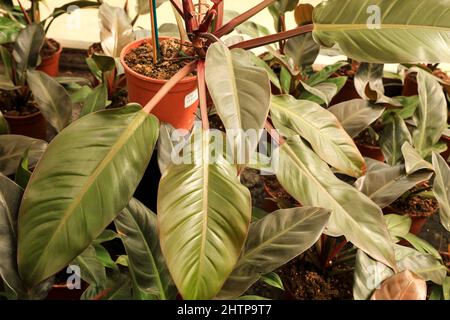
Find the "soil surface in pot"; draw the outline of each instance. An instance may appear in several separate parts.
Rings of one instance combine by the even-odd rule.
[[[392,204],[390,206],[394,211],[403,213],[413,218],[426,218],[431,216],[438,211],[439,205],[436,199],[432,198],[424,197],[420,195],[412,195],[412,196],[400,198]]]
[[[28,99],[27,103],[20,103],[16,91],[8,91],[0,90],[0,109],[3,114],[7,116],[25,116],[33,114],[39,111],[36,107],[35,103],[32,99]]]
[[[48,37],[45,41],[40,53],[43,59],[48,58],[55,54],[60,48],[60,44],[56,41],[52,39],[48,39]]]
[[[364,130],[364,131],[360,133],[356,138],[355,136],[355,142],[360,145],[370,146],[375,147],[379,147],[379,143],[378,142],[375,138],[371,136],[368,130]]]
[[[306,300],[352,300],[353,275],[352,268],[345,265],[337,265],[326,274],[318,270],[308,262],[304,261],[304,253],[275,271],[281,277],[285,291],[270,286],[261,281],[254,284],[245,294],[248,295],[257,295],[268,298],[273,299]]]
[[[145,42],[130,51],[125,57],[126,64],[134,71],[142,75],[155,79],[164,80],[168,80],[187,64],[192,61],[194,55],[194,51],[192,47],[185,45],[181,45],[179,40],[175,39],[161,40],[161,54],[162,56],[158,62],[154,65],[153,58],[153,49],[150,43]]]

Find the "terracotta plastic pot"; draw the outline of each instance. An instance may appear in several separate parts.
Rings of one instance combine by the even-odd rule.
[[[9,125],[11,134],[22,135],[28,136],[33,138],[45,140],[47,136],[47,123],[45,119],[39,111],[30,115],[22,116],[10,116],[6,115],[4,116]]]
[[[193,126],[196,111],[199,104],[197,82],[197,77],[187,77],[178,83],[161,101],[151,112],[158,117],[160,121],[168,123],[178,129],[185,129],[190,130]],[[132,70],[125,62],[125,56],[133,49],[145,42],[150,42],[150,39],[143,39],[131,43],[122,50],[120,58],[122,64],[125,70],[127,81],[129,102],[135,102],[145,106],[165,84],[168,80],[153,79],[142,75]],[[169,37],[161,37],[160,41],[169,39]]]
[[[58,75],[59,71],[59,62],[62,51],[62,45],[58,43],[59,47],[58,51],[49,57],[46,57],[42,58],[41,64],[37,67],[37,70],[39,70],[47,74],[52,77],[56,77]]]
[[[405,78],[405,79],[402,92],[402,96],[408,96],[406,97],[418,95],[418,86],[417,82],[416,73],[408,73]]]
[[[377,146],[366,145],[356,142],[355,144],[363,156],[366,157],[374,159],[380,161],[384,162],[385,159],[383,154],[381,148]]]

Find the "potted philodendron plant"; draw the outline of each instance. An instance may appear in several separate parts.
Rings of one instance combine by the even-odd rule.
[[[185,299],[238,298],[264,274],[271,272],[314,245],[323,233],[330,237],[343,237],[358,249],[361,272],[355,275],[366,287],[355,287],[355,297],[363,299],[400,298],[410,289],[402,284],[414,282],[416,290],[407,292],[409,297],[425,300],[426,279],[446,287],[446,271],[432,253],[425,256],[397,247],[394,237],[416,239],[383,215],[381,207],[388,201],[366,191],[373,165],[362,157],[350,136],[336,116],[318,103],[318,99],[326,103],[330,97],[302,79],[295,78],[301,89],[314,94],[309,100],[292,95],[291,86],[283,85],[285,93],[272,97],[270,80],[277,82],[271,72],[247,50],[312,33],[315,42],[331,48],[336,42],[348,57],[369,63],[414,62],[436,63],[448,61],[444,48],[450,47],[446,32],[450,24],[439,14],[448,7],[440,0],[432,0],[424,4],[416,1],[378,0],[381,22],[390,28],[373,28],[367,24],[367,8],[373,1],[327,0],[313,10],[313,24],[227,45],[220,39],[275,1],[265,1],[221,26],[223,12],[217,0],[201,16],[191,0],[170,1],[182,16],[194,53],[189,57],[191,61],[172,76],[143,108],[136,104],[87,114],[63,130],[50,144],[33,173],[22,196],[16,196],[14,213],[18,215],[17,237],[11,238],[10,233],[3,233],[11,248],[0,262],[1,276],[14,296],[22,287],[29,293],[70,264],[88,268],[80,274],[90,285],[83,298],[112,299],[119,296],[140,299],[174,299],[177,293]],[[273,172],[283,188],[303,206],[278,210],[259,219],[253,218],[250,191],[241,184],[239,177],[244,168],[260,157],[255,153],[263,128],[271,135]],[[194,73],[197,77],[201,124],[185,135],[159,123],[152,111],[179,82]],[[162,177],[159,187],[156,217],[132,197],[149,162],[158,139]],[[104,237],[105,229],[113,220],[127,254],[118,261],[122,267],[106,274],[95,247]],[[432,189],[439,203],[443,225],[448,229],[449,166],[433,152],[435,177]],[[420,161],[410,161],[394,169],[407,184],[428,179],[432,171]],[[225,132],[209,130],[207,91],[225,128]],[[424,121],[418,121],[414,147],[426,159],[434,149],[424,148],[429,136],[420,134]],[[379,290],[370,281],[367,267],[371,264],[381,264],[386,272]],[[367,102],[353,106],[371,114],[372,108]],[[360,179],[355,186],[340,179],[344,175]],[[429,19],[423,20],[421,6],[427,7]],[[287,1],[276,1],[276,7],[284,8]],[[152,36],[152,53],[158,48]],[[217,144],[225,136],[225,145]],[[256,133],[249,137],[241,132]],[[365,291],[358,295],[357,288]]]
[[[46,34],[54,20],[63,14],[70,13],[68,10],[75,7],[78,8],[97,7],[99,4],[95,1],[75,1],[69,2],[60,7],[55,8],[53,12],[49,16],[44,19],[41,18],[40,4],[41,0],[31,0],[30,8],[26,9],[20,0],[17,1],[19,6],[14,6],[12,0],[4,0],[0,6],[2,13],[1,20],[4,27],[1,34],[5,34],[4,39],[0,39],[2,44],[6,43],[13,42],[19,33],[26,25],[37,24],[41,24]],[[59,62],[62,50],[63,49],[60,43],[53,39],[45,38],[44,44],[41,49],[40,53],[40,60],[38,64],[37,69],[44,72],[53,77],[57,76],[59,71]]]
[[[9,125],[9,130],[12,134],[25,135],[40,139],[47,139],[47,121],[59,132],[70,123],[72,114],[72,104],[68,94],[58,82],[43,72],[35,70],[39,62],[39,55],[44,42],[45,34],[41,24],[30,24],[20,31],[15,42],[12,54],[4,46],[0,46],[1,57],[4,73],[1,77],[0,90],[0,107],[4,117]]]

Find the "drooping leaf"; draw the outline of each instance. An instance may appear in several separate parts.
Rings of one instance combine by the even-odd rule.
[[[19,217],[19,240],[18,261],[20,273],[27,286],[32,286],[58,271],[83,252],[127,204],[141,179],[149,161],[158,136],[158,121],[153,115],[147,115],[138,105],[129,105],[123,108],[102,111],[88,115],[75,122],[54,139],[35,170],[26,190]],[[109,188],[107,193],[103,188]]]
[[[434,169],[432,165],[427,161],[424,160],[416,150],[412,147],[410,143],[406,142],[402,145],[402,146],[401,150],[405,161],[405,165],[406,171],[408,174],[422,170],[429,170],[433,171]]]
[[[424,2],[412,1],[401,1],[381,0],[374,2],[370,0],[355,1],[351,0],[329,0],[319,4],[314,11],[313,18],[315,26],[313,35],[316,41],[326,47],[331,47],[337,43],[345,54],[355,60],[373,63],[429,63],[450,62],[450,58],[447,53],[450,49],[450,43],[448,30],[450,22],[446,17],[448,10],[448,2],[439,0],[432,0]]]
[[[435,196],[439,203],[440,215],[440,220],[442,225],[450,232],[450,169],[446,161],[439,154],[433,153],[432,159],[434,169],[436,174],[433,186],[433,192]]]
[[[429,180],[432,174],[430,171],[422,171],[410,174],[406,174],[404,166],[400,165],[395,166],[387,166],[380,169],[368,171],[366,175],[358,179],[355,183],[355,187],[367,196],[379,206],[383,209],[402,196],[405,192],[411,189],[419,183]]]
[[[326,231],[334,236],[345,235],[346,239],[376,259],[395,269],[395,260],[390,237],[380,208],[366,196],[351,186],[336,178],[327,165],[313,152],[307,147],[300,137],[296,136],[287,140],[280,148],[280,152],[277,177],[284,189],[303,205],[319,206],[333,211]]]
[[[446,99],[441,86],[436,77],[421,69],[412,67],[411,72],[417,72],[417,79],[420,103],[418,108],[417,108],[413,118],[417,128],[413,133],[413,141],[416,149],[422,157],[426,159],[430,157],[434,147],[441,138],[443,132],[447,127],[447,115],[448,115]]]
[[[285,48],[285,52],[288,57],[293,60],[294,65],[303,68],[312,65],[316,59],[318,55],[320,50],[320,46],[314,41],[311,33],[307,33],[287,40]]]
[[[43,72],[34,70],[28,70],[27,72],[28,84],[37,103],[38,108],[49,123],[59,132],[65,128],[70,123],[72,114],[72,103],[70,97],[64,87],[52,78]]]
[[[262,274],[266,274],[272,271],[291,260],[309,248],[315,243],[322,233],[330,216],[329,211],[319,208],[303,207],[278,210],[251,224],[247,240],[242,254],[231,275],[228,279],[218,295],[219,299],[229,299],[234,298],[242,294],[255,282],[259,279]]]
[[[96,111],[103,110],[106,106],[108,98],[108,94],[106,85],[105,84],[101,84],[95,88],[86,98],[84,102],[83,108],[81,112],[80,117],[84,116],[88,114]]]
[[[15,43],[13,54],[14,59],[16,63],[17,70],[21,85],[24,84],[25,74],[27,68],[35,68],[40,62],[40,52],[42,47],[44,43],[45,33],[42,25],[38,24],[31,24],[24,29],[20,31],[19,35]]]
[[[123,242],[128,256],[128,262],[129,270],[136,291],[136,298],[140,298],[149,295],[157,296],[160,300],[167,300],[174,299],[176,294],[176,290],[161,252],[158,236],[156,215],[137,200],[133,198],[128,205],[118,216],[115,220],[115,224]]]
[[[394,114],[387,123],[384,124],[383,132],[380,136],[379,141],[380,146],[387,163],[392,166],[398,165],[403,162],[402,146],[406,143],[412,143],[412,138],[404,120],[399,116]]]
[[[381,117],[385,109],[384,107],[377,105],[373,105],[368,101],[361,99],[356,99],[344,102],[332,106],[327,110],[334,114],[348,134],[353,138],[357,136],[374,122]]]
[[[358,93],[363,99],[375,102],[376,103],[388,103],[394,105],[401,105],[391,98],[385,96],[385,92],[384,85],[382,80],[383,76],[384,65],[380,64],[366,63],[361,63],[355,76],[354,81],[355,88]]]
[[[96,251],[93,246],[90,246],[80,254],[71,264],[76,265],[80,267],[80,274],[82,279],[91,285],[95,285],[100,287],[106,285],[106,273],[104,267],[100,261],[97,256]]]
[[[5,175],[10,175],[14,174],[18,166],[25,151],[29,149],[28,155],[29,167],[33,168],[41,157],[47,148],[47,142],[29,137],[18,135],[0,135],[0,172]]]
[[[3,282],[3,285],[8,287],[13,293],[15,298],[24,297],[24,290],[23,285],[18,273],[16,260],[17,236],[17,216],[23,192],[23,190],[16,184],[5,176],[0,173],[0,278]]]
[[[236,168],[219,156],[214,162],[211,157],[213,150],[208,132],[197,133],[194,144],[198,149],[194,152],[195,159],[189,164],[171,165],[163,175],[159,186],[158,199],[158,223],[160,235],[161,248],[173,279],[184,299],[210,299],[216,295],[231,272],[238,258],[245,240],[251,216],[251,198],[248,189],[241,185],[237,176]]]
[[[111,6],[104,2],[99,8],[100,34],[101,45],[104,53],[107,55],[115,58],[120,56],[121,51],[126,45],[134,40],[134,36],[132,27],[131,20],[123,8]]]
[[[249,161],[251,155],[255,150],[269,111],[270,103],[270,80],[265,70],[254,66],[251,57],[252,54],[244,50],[240,49],[229,50],[226,46],[217,42],[209,48],[206,59],[206,81],[210,93],[217,111],[224,124],[227,131],[232,138],[235,146],[238,150],[245,148],[245,164]],[[242,133],[252,129],[255,134],[254,137],[246,136]],[[238,164],[243,164],[241,160]]]
[[[365,162],[350,136],[344,131],[335,116],[319,105],[309,101],[301,100],[297,100],[291,96],[284,95],[272,97],[271,116],[276,128],[280,129],[279,125],[287,127],[293,130],[308,141],[316,153],[325,161],[340,171],[354,177],[358,177],[362,175],[365,169]]]

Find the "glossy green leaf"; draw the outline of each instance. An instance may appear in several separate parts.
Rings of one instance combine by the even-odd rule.
[[[433,188],[433,192],[435,196],[439,203],[440,213],[440,220],[442,225],[450,232],[450,168],[446,161],[439,154],[433,153],[432,159],[434,168],[436,175],[434,181]]]
[[[105,109],[106,105],[107,105],[108,95],[107,88],[105,84],[100,84],[87,96],[84,102],[83,108],[81,112],[80,117],[81,117],[93,112]]]
[[[216,109],[225,126],[227,132],[234,140],[234,146],[239,149],[245,146],[245,164],[249,161],[251,155],[255,150],[269,111],[271,94],[270,89],[270,81],[266,71],[253,65],[251,57],[252,54],[244,50],[240,49],[229,50],[225,45],[218,42],[209,47],[206,59],[206,81],[208,88]],[[257,138],[252,140],[250,136],[245,136],[241,133],[252,129],[256,134]],[[242,164],[243,160],[238,163]]]
[[[407,235],[408,235],[411,227],[412,221],[410,217],[406,215],[389,214],[385,215],[384,216],[386,221],[387,227],[392,237],[392,240],[396,243],[400,241],[402,236],[403,237]]]
[[[15,176],[15,181],[18,185],[24,189],[25,189],[31,176],[31,173],[29,169],[29,162],[28,157],[29,149],[27,149],[22,157],[19,165],[16,171]]]
[[[1,16],[0,19],[0,44],[11,43],[15,41],[20,31],[24,26],[20,23],[11,19],[10,18],[5,16]]]
[[[116,263],[112,260],[111,256],[104,246],[98,243],[94,242],[93,242],[92,246],[94,247],[97,258],[103,266],[114,270],[118,270]]]
[[[210,145],[210,138],[207,132],[197,133],[198,140],[198,149],[195,153],[196,159],[190,164],[171,165],[162,176],[158,194],[158,220],[161,248],[173,279],[184,299],[210,299],[216,295],[231,272],[238,258],[245,240],[251,216],[251,198],[249,190],[239,183],[236,168],[220,157],[213,161],[210,153],[214,151]]]
[[[395,269],[395,260],[390,237],[380,208],[365,195],[346,183],[336,178],[326,163],[322,162],[318,156],[307,147],[299,136],[288,139],[280,148],[280,152],[277,177],[284,189],[298,201],[304,205],[319,206],[333,211],[326,231],[334,236],[345,235],[346,239],[376,259]]]
[[[325,67],[321,70],[320,71],[315,73],[307,79],[304,82],[310,86],[314,86],[326,80],[342,67],[348,65],[348,62],[346,62],[340,61],[336,63]]]
[[[44,73],[44,72],[32,70],[27,70],[28,80],[28,84],[31,90],[39,108],[42,114],[51,125],[59,132],[65,128],[70,123],[72,114],[72,103],[68,94],[62,85],[61,85],[51,77]]]
[[[6,175],[11,175],[15,173],[17,168],[19,165],[22,157],[26,150],[29,149],[28,155],[29,167],[33,168],[41,157],[47,148],[47,142],[25,136],[17,135],[0,135],[0,172]]]
[[[406,142],[402,145],[402,146],[401,150],[405,161],[405,167],[406,171],[408,174],[422,170],[426,170],[433,171],[434,169],[432,165],[432,164],[427,161],[424,160],[416,150],[412,147],[410,143]]]
[[[13,57],[15,61],[19,79],[21,84],[25,84],[25,73],[28,68],[35,68],[40,62],[40,58],[39,54],[44,43],[45,33],[43,27],[39,24],[31,24],[33,25],[28,25],[25,29],[21,30],[15,44],[13,53]]]
[[[322,233],[329,219],[330,215],[329,211],[321,208],[303,207],[299,208],[294,208],[278,210],[251,224],[247,240],[242,254],[231,275],[228,279],[218,295],[219,299],[229,299],[234,298],[242,294],[255,282],[264,274],[271,272],[294,258],[312,246],[318,239]]]
[[[57,272],[85,250],[89,245],[105,228],[127,204],[141,179],[149,161],[158,136],[158,121],[153,115],[147,115],[138,105],[129,105],[123,108],[102,111],[88,115],[77,121],[58,135],[52,142],[36,168],[25,192],[19,217],[19,238],[18,261],[20,273],[27,286],[32,286],[44,279]],[[105,187],[109,188],[108,192],[103,192]]]
[[[285,290],[284,287],[283,283],[280,277],[277,273],[273,272],[271,272],[261,276],[261,280],[265,283],[273,287],[283,290]]]
[[[18,274],[16,259],[17,237],[17,217],[22,197],[23,191],[19,186],[5,176],[0,173],[0,280],[3,280],[3,285],[8,287],[13,293],[16,298],[23,297],[25,292],[20,278]]]
[[[434,147],[440,140],[443,132],[447,127],[447,103],[441,86],[437,78],[422,69],[416,68],[410,69],[410,71],[418,72],[417,77],[418,87],[420,103],[418,108],[417,108],[413,118],[417,128],[413,133],[413,138],[414,146],[421,156],[426,159],[430,157]]]
[[[123,242],[128,256],[128,262],[129,270],[136,291],[136,298],[142,298],[148,295],[156,296],[162,300],[167,300],[174,299],[177,292],[172,280],[161,252],[158,236],[157,223],[157,216],[137,200],[133,198],[128,205],[118,216],[115,220],[115,224]]]
[[[80,274],[82,279],[91,285],[101,286],[106,284],[106,273],[104,267],[100,261],[97,256],[96,251],[93,246],[90,246],[80,254],[71,264],[76,265],[80,267]]]
[[[384,124],[383,132],[381,134],[379,139],[379,143],[385,159],[389,165],[394,166],[402,163],[403,161],[402,146],[406,143],[412,143],[412,138],[404,120],[399,116],[394,114],[390,118],[388,122]]]
[[[331,106],[328,110],[335,115],[347,133],[353,138],[370,126],[374,122],[381,117],[385,109],[384,107],[372,104],[368,101],[361,99],[355,99]]]
[[[308,100],[322,105],[324,104],[329,105],[332,99],[345,85],[347,81],[347,77],[343,76],[344,77],[339,77],[331,78],[327,79],[316,85],[312,87],[303,82],[301,83],[305,89],[300,95],[299,98],[301,100]]]
[[[309,101],[301,100],[297,100],[291,96],[284,95],[272,97],[271,114],[275,127],[279,129],[279,125],[287,127],[293,130],[304,138],[309,142],[316,153],[325,161],[340,171],[354,177],[358,177],[362,175],[365,169],[365,162],[350,136],[343,130],[340,124],[334,115],[319,105]]]
[[[106,55],[99,54],[95,54],[90,58],[85,59],[92,65],[93,62],[95,65],[94,69],[96,69],[101,73],[103,73],[114,70],[114,69],[116,65],[115,60],[113,57]],[[96,74],[95,70],[91,70],[95,72]]]
[[[449,32],[450,22],[447,18],[448,6],[447,1],[433,0],[419,2],[414,0],[395,1],[391,0],[380,0],[375,2],[371,0],[329,0],[321,3],[315,8],[313,18],[315,26],[313,35],[317,42],[326,47],[331,47],[337,43],[346,55],[358,61],[377,63],[429,63],[450,62],[450,58],[447,53],[450,49],[450,37]]]
[[[281,92],[285,94],[289,94],[291,90],[292,82],[293,84],[293,79],[291,74],[288,69],[283,66],[281,66],[280,74],[280,78]]]
[[[399,97],[395,97],[395,100],[399,102],[402,106],[402,108],[398,109],[394,109],[390,110],[391,112],[395,113],[403,119],[406,120],[412,118],[415,112],[419,105],[419,97],[417,96],[405,97],[401,96]]]
[[[406,234],[408,235],[403,235],[402,238],[409,242],[414,248],[420,252],[424,253],[428,253],[432,255],[437,259],[442,259],[442,258],[439,253],[431,244],[415,235],[411,233]]]
[[[388,165],[380,169],[374,170],[369,170],[366,175],[358,179],[355,183],[356,188],[366,195],[380,207],[385,208],[399,198],[406,192],[421,182],[428,181],[431,177],[432,173],[429,171],[421,171],[407,175],[403,165],[391,166]]]

